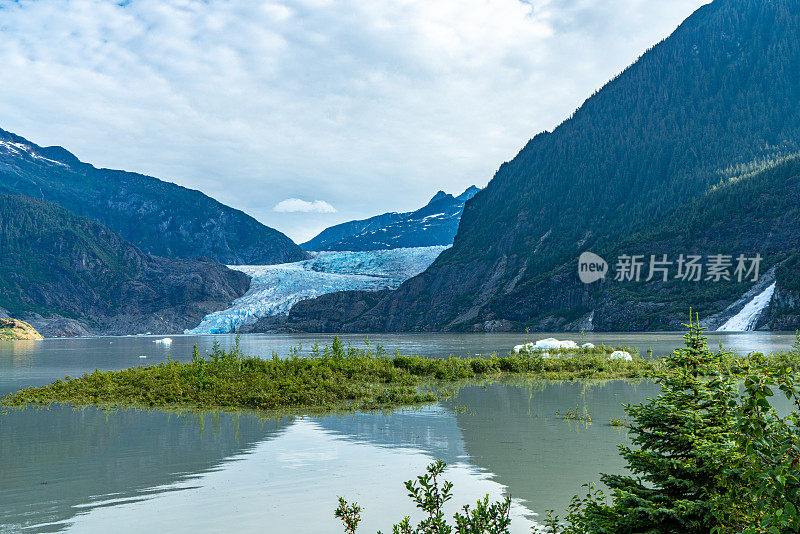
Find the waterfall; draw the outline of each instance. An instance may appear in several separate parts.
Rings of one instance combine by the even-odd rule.
[[[776,283],[772,283],[769,287],[755,297],[743,307],[741,311],[732,317],[716,330],[719,331],[746,331],[753,330],[759,317],[763,311],[768,306],[776,287]]]

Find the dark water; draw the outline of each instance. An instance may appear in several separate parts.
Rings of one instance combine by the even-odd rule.
[[[509,493],[514,499],[514,532],[525,532],[544,510],[563,508],[584,482],[597,480],[599,471],[618,472],[624,467],[616,453],[617,445],[626,441],[625,431],[609,425],[609,419],[623,416],[622,403],[638,402],[658,392],[653,384],[612,381],[601,384],[561,383],[512,380],[462,387],[452,399],[434,406],[385,414],[360,414],[314,418],[292,417],[264,419],[252,414],[187,414],[125,410],[109,413],[95,409],[72,410],[69,406],[0,412],[0,531],[5,532],[286,532],[331,533],[343,531],[332,515],[339,494],[364,506],[362,532],[389,531],[392,523],[412,511],[401,482],[421,472],[433,458],[443,458],[450,466],[447,475],[455,484],[455,504],[473,500],[487,493],[498,499]],[[0,391],[6,392],[99,368],[109,369],[173,359],[189,359],[193,343],[207,349],[213,341],[211,337],[176,337],[170,347],[153,343],[153,338],[134,337],[6,343],[0,346]],[[435,355],[501,352],[525,340],[509,335],[374,336],[389,349]],[[290,345],[314,343],[312,336],[244,336],[241,345],[248,354],[285,353]],[[791,345],[792,336],[753,334],[736,337],[745,351]],[[681,336],[637,334],[619,342],[645,341],[654,347],[667,347]],[[554,413],[572,408],[588,411],[594,421],[589,425],[562,421]],[[232,343],[232,337],[217,336],[223,346]],[[348,340],[363,343],[359,335]]]

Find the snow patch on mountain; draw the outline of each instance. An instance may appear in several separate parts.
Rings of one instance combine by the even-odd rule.
[[[356,290],[376,291],[386,289],[394,289],[407,279],[425,270],[447,246],[433,246],[357,252],[316,252],[310,260],[273,265],[230,266],[251,276],[251,286],[247,293],[232,303],[229,308],[206,316],[197,327],[184,332],[188,334],[213,334],[234,332],[244,326],[253,324],[261,317],[287,315],[293,305],[300,301],[339,291]]]
[[[5,141],[0,141],[0,149],[8,153],[25,154],[32,159],[42,161],[51,165],[58,165],[64,167],[68,167],[65,163],[47,158],[37,153],[32,146],[17,142]]]
[[[437,192],[427,205],[412,212],[399,213],[395,212],[382,214],[368,219],[345,222],[328,228],[312,239],[301,245],[307,251],[338,250],[360,251],[447,245],[453,242],[465,203],[479,191],[478,187],[472,186],[456,197],[441,191]]]

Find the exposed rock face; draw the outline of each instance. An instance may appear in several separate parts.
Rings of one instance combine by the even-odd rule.
[[[154,333],[177,333],[195,324],[207,313],[227,306],[231,301],[245,293],[249,286],[249,278],[243,273],[231,270],[211,259],[168,259],[147,254],[100,224],[75,215],[54,204],[28,197],[0,195],[0,251],[4,260],[0,266],[0,300],[14,315],[28,317],[48,335],[62,335]]]
[[[32,325],[47,338],[70,337],[83,337],[92,335],[89,329],[88,322],[63,317],[56,315],[45,318],[38,314],[34,313],[28,313],[21,316]]]
[[[350,331],[347,325],[373,307],[390,293],[389,289],[375,292],[363,291],[347,291],[328,294],[314,299],[305,300],[298,303],[291,309],[288,319],[279,323],[272,321],[258,322],[253,328],[254,332],[269,331],[294,331],[327,332]]]
[[[100,222],[146,252],[165,257],[209,257],[225,264],[274,264],[308,259],[308,255],[285,235],[260,223],[246,214],[222,204],[198,191],[189,189],[145,175],[109,169],[99,169],[81,161],[61,147],[41,147],[9,132],[0,130],[0,193],[26,195],[54,202],[77,214]]]
[[[402,220],[406,214],[395,212],[391,212],[375,216],[367,219],[350,221],[338,224],[327,228],[310,240],[300,245],[304,250],[314,251],[329,250],[345,250],[349,250],[346,248],[337,248],[357,236],[372,233]],[[350,249],[354,246],[350,244]]]
[[[777,285],[769,307],[765,315],[759,323],[759,327],[771,330],[788,331],[796,331],[800,330],[800,293],[785,289]]]
[[[30,340],[43,339],[43,336],[38,332],[28,323],[15,319],[0,319],[0,340]]]

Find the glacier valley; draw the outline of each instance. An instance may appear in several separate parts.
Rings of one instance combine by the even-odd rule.
[[[405,280],[424,271],[447,246],[420,247],[367,251],[312,252],[313,258],[304,261],[272,265],[232,265],[228,268],[241,271],[251,277],[251,284],[247,293],[232,303],[229,308],[209,314],[194,329],[185,330],[185,334],[216,334],[236,332],[244,326],[253,324],[262,317],[287,315],[293,305],[300,301],[339,291],[354,290],[376,291],[396,288]]]

